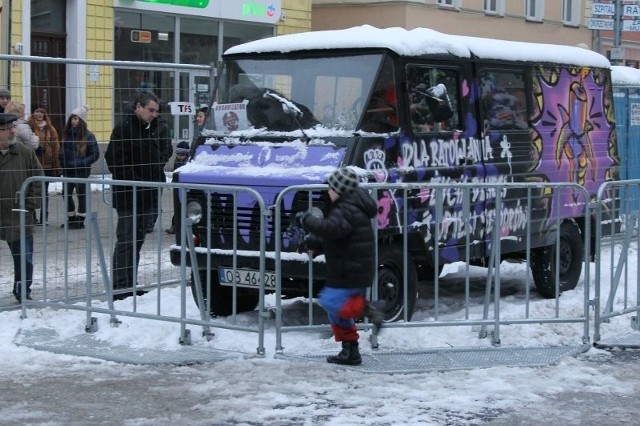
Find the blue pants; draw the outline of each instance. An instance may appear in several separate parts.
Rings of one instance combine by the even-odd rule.
[[[17,296],[21,296],[21,288],[20,286],[22,281],[21,272],[21,240],[17,240],[15,241],[7,242],[12,255],[14,266],[14,281],[13,294]],[[26,258],[26,294],[30,296],[32,283],[33,267],[33,248],[34,240],[33,235],[28,235],[25,240]]]
[[[330,323],[345,328],[351,327],[355,325],[355,317],[346,318],[340,315],[340,313],[345,311],[345,307],[351,303],[355,297],[360,297],[364,298],[366,290],[365,288],[349,288],[349,289],[324,286],[319,295],[319,303],[327,312]]]

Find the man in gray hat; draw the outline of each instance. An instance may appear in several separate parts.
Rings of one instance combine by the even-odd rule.
[[[23,183],[27,179],[34,176],[42,176],[43,172],[34,150],[21,143],[16,143],[15,132],[15,121],[19,118],[12,114],[0,113],[0,179],[1,183],[0,188],[0,240],[6,240],[14,262],[14,279],[13,294],[18,301],[22,300],[21,286],[22,280],[21,272],[20,207],[18,194]],[[26,287],[26,298],[31,300],[31,288],[33,272],[33,227],[35,216],[35,210],[39,208],[41,197],[41,184],[30,184],[27,190],[25,207],[27,211],[25,217],[26,276],[24,280]]]
[[[6,106],[11,100],[11,93],[6,89],[0,89],[0,113],[4,113],[5,111],[4,110]]]

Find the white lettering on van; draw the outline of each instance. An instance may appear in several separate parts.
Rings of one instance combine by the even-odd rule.
[[[493,159],[493,150],[489,138],[486,137],[480,140],[473,138],[456,138],[448,140],[440,139],[434,139],[428,144],[423,140],[411,143],[406,143],[402,145],[402,157],[404,166],[408,168],[435,167],[450,167],[465,164],[479,163],[483,161],[489,161]],[[503,147],[502,156],[509,147]],[[505,135],[503,142],[508,143]],[[508,160],[510,164],[510,152],[509,152]]]

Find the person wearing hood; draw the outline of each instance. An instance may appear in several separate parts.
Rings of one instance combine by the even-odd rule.
[[[64,176],[70,178],[78,178],[87,179],[91,173],[91,167],[99,158],[99,150],[96,138],[92,132],[88,130],[86,120],[89,106],[84,105],[73,110],[67,120],[63,133],[62,149],[60,155],[60,160]],[[62,186],[67,206],[67,222],[63,223],[61,227],[68,225],[68,229],[83,229],[87,211],[86,200],[87,194],[91,194],[85,183],[75,181],[67,183]],[[74,190],[77,197],[77,206],[74,201],[73,196]]]
[[[12,114],[0,113],[0,180],[2,184],[0,188],[0,240],[5,240],[9,247],[13,260],[14,268],[14,276],[13,295],[18,301],[22,301],[21,248],[20,221],[21,210],[20,212],[19,198],[15,195],[21,190],[22,183],[29,178],[44,175],[41,166],[33,149],[15,141],[15,123],[19,118]],[[41,199],[41,191],[42,185],[38,183],[31,183],[28,187],[25,196],[25,207],[27,211],[24,218],[26,226],[25,230],[26,276],[24,281],[26,298],[31,300],[31,289],[33,273],[33,227],[35,215],[35,211],[39,206]]]
[[[16,129],[16,140],[21,143],[35,150],[39,147],[39,138],[36,136],[31,127],[25,118],[24,104],[19,104],[11,100],[5,107],[5,113],[16,115],[18,118],[15,123]]]
[[[355,322],[364,316],[368,317],[373,326],[373,331],[376,335],[382,325],[383,318],[380,311],[365,299],[366,289],[372,285],[375,272],[375,239],[372,220],[377,214],[377,202],[359,184],[357,175],[351,167],[344,167],[333,172],[328,179],[330,204],[328,216],[319,218],[310,212],[299,212],[293,220],[306,231],[311,233],[322,241],[326,262],[326,282],[319,294],[319,303],[327,312],[335,340],[342,343],[342,350],[338,355],[326,357],[329,363],[352,365],[360,365],[362,361],[358,346],[359,336]]]
[[[173,151],[170,140],[168,127],[158,120],[160,106],[160,102],[157,96],[150,92],[140,92],[133,102],[133,112],[113,129],[105,155],[105,160],[114,180],[121,180],[151,182],[166,182],[164,168]],[[133,277],[134,264],[139,265],[140,251],[146,235],[146,213],[158,206],[158,188],[126,185],[113,185],[112,196],[112,207],[116,210],[118,217],[116,232],[116,242],[113,254],[112,286],[114,290],[131,289],[137,285],[137,277]],[[115,294],[113,299],[122,299],[133,295],[133,291]]]
[[[39,146],[35,152],[42,166],[45,176],[54,177],[58,177],[62,175],[62,169],[60,163],[60,139],[57,131],[51,122],[49,117],[45,108],[36,104],[32,109],[32,113],[29,119],[29,123],[34,133],[39,139]],[[44,198],[42,207],[40,213],[38,225],[44,226],[48,225],[48,206],[49,196],[48,192],[49,182],[45,181],[43,185]]]

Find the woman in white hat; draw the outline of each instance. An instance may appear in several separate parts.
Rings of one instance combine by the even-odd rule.
[[[91,171],[91,166],[99,159],[99,151],[97,141],[93,133],[88,130],[86,120],[89,107],[85,105],[72,111],[66,123],[63,133],[63,138],[60,159],[64,176],[70,178],[89,178]],[[68,229],[83,229],[86,215],[86,207],[87,185],[80,182],[70,182],[63,185],[65,199],[67,203]],[[73,197],[74,189],[78,200],[77,207]],[[61,227],[67,225],[62,223]]]

